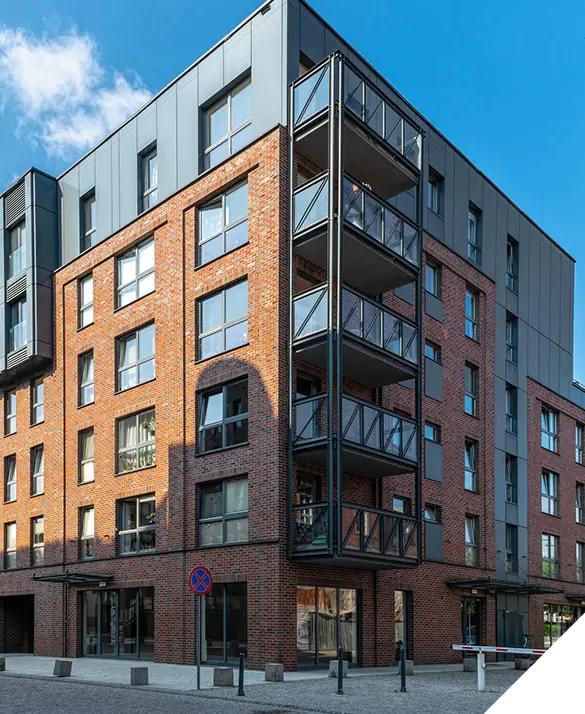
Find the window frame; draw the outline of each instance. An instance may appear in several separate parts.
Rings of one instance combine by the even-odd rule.
[[[155,493],[148,494],[119,499],[116,504],[116,555],[121,556],[130,556],[156,552],[156,518],[157,510]],[[123,508],[123,503],[135,503],[136,511],[136,528],[124,529],[120,528]],[[154,506],[153,514],[154,518],[153,522],[145,526],[140,526],[140,503],[153,502]],[[121,545],[122,536],[135,534],[136,538],[137,550],[132,551],[122,552]],[[140,549],[139,545],[140,541],[139,534],[143,532],[154,532],[154,546],[149,548]]]
[[[479,294],[475,291],[469,288],[466,288],[465,307],[465,336],[477,342],[478,342],[479,304]],[[468,305],[472,309],[468,313]]]
[[[575,557],[576,575],[576,581],[580,583],[585,583],[585,544],[581,541],[576,541]]]
[[[576,422],[575,427],[575,459],[576,463],[583,465],[583,450],[585,431],[585,427],[582,423]]]
[[[478,265],[481,265],[482,250],[481,239],[481,210],[470,205],[468,209],[467,236],[467,258]]]
[[[464,449],[464,489],[469,492],[478,493],[478,471],[477,467],[478,459],[478,442],[471,439],[466,439]]]
[[[3,570],[9,570],[17,568],[17,525],[16,521],[11,521],[4,524],[4,541],[3,564]],[[8,547],[9,539],[8,534],[11,529],[14,533],[13,538],[15,545]]]
[[[577,482],[576,485],[576,511],[575,515],[576,523],[583,525],[585,525],[585,484]]]
[[[425,422],[424,427],[424,436],[425,440],[440,444],[441,442],[441,426],[430,422]],[[437,436],[439,438],[429,438],[427,435],[427,426],[432,430],[433,436]]]
[[[552,471],[543,469],[541,473],[541,512],[544,514],[559,517],[559,474]]]
[[[516,294],[518,293],[519,243],[512,236],[508,235],[507,239],[506,268],[506,287]]]
[[[39,444],[32,447],[30,451],[31,465],[31,476],[30,493],[31,497],[44,494],[44,463],[45,455],[44,444]],[[37,454],[41,453],[40,460],[41,470],[37,472]],[[39,488],[39,481],[41,485],[40,490],[36,490]]]
[[[78,432],[78,474],[77,481],[78,485],[83,485],[89,483],[93,483],[95,480],[95,434],[94,427],[93,426],[83,429]],[[84,458],[84,440],[91,435],[91,458]],[[84,467],[92,463],[92,477],[89,479],[83,478],[84,470]]]
[[[28,341],[28,322],[27,307],[28,305],[26,296],[22,296],[7,304],[10,310],[9,329],[9,353],[13,353],[25,348]],[[16,346],[15,339],[15,334],[16,328],[24,329],[26,333],[23,343]],[[19,322],[15,323],[13,317],[15,308],[18,310],[19,318]]]
[[[508,312],[506,319],[506,360],[515,365],[518,365],[518,322],[517,317]]]
[[[154,236],[151,235],[141,240],[128,249],[116,256],[116,310],[119,310],[155,292],[156,288],[156,256]],[[144,271],[139,272],[140,255],[142,251],[150,245],[151,243],[153,247],[153,262],[152,267],[148,267]],[[135,263],[135,276],[126,282],[122,282],[121,269],[122,261],[133,258]],[[123,291],[132,285],[135,285],[135,297],[127,302],[122,304],[121,298]],[[153,278],[152,289],[140,295],[140,284],[152,274]]]
[[[82,329],[91,325],[94,323],[94,307],[93,290],[94,284],[93,277],[93,273],[90,273],[79,279],[78,284],[78,329]],[[90,302],[83,303],[84,285],[86,284],[91,281],[91,289],[92,297]],[[86,322],[85,319],[86,313],[91,315],[90,319]]]
[[[478,394],[479,372],[479,368],[472,363],[466,362],[465,365],[465,370],[470,370],[471,385],[474,390],[468,392],[465,383],[465,378],[464,381],[464,410],[466,414],[475,417],[478,415]],[[471,406],[471,411],[467,409],[468,402]]]
[[[442,218],[443,216],[443,196],[444,178],[438,174],[438,173],[430,167],[429,168],[427,196],[427,208],[436,215]]]
[[[17,463],[16,454],[11,454],[4,457],[3,463],[4,469],[4,496],[3,501],[5,504],[17,502]],[[9,497],[13,490],[13,497]]]
[[[22,219],[8,229],[7,281],[11,281],[21,275],[26,271],[27,251],[27,233],[26,220]],[[12,238],[15,233],[18,237],[18,247],[12,251]],[[14,258],[17,254],[19,260],[15,261]],[[14,265],[17,262],[16,270]]]
[[[504,553],[506,573],[511,574],[518,574],[518,530],[516,525],[510,524],[505,524],[505,542]]]
[[[252,125],[252,120],[253,110],[251,109],[249,118],[245,119],[236,126],[232,128],[232,107],[233,99],[236,95],[250,87],[251,92],[252,78],[248,77],[223,95],[220,99],[205,110],[203,114],[203,143],[204,149],[203,154],[204,170],[214,168],[234,154],[233,147],[233,138],[248,127]],[[227,133],[212,144],[209,143],[210,139],[210,117],[224,105],[227,105]],[[216,163],[212,163],[211,158],[211,153],[227,141],[228,155]],[[236,148],[236,152],[240,150]]]
[[[16,433],[17,429],[17,411],[16,409],[17,405],[16,390],[9,390],[4,393],[4,436],[9,436]],[[9,412],[12,400],[13,402],[14,410]]]
[[[116,337],[116,392],[118,393],[127,391],[133,388],[152,381],[156,378],[156,337],[155,322],[152,321]],[[140,335],[152,326],[152,352],[147,356],[140,357]],[[136,339],[136,359],[124,365],[121,364],[121,358],[124,345],[133,339]],[[136,374],[136,382],[125,387],[121,387],[122,377],[123,374],[134,370]],[[140,367],[148,363],[152,363],[152,377],[140,382]]]
[[[217,547],[242,543],[249,542],[249,536],[244,540],[227,540],[227,523],[231,520],[240,520],[247,519],[249,524],[249,485],[248,476],[246,476],[212,482],[202,483],[198,489],[199,494],[198,505],[198,545],[202,548]],[[247,509],[242,511],[226,512],[227,492],[227,488],[228,484],[241,481],[246,481],[246,489]],[[219,486],[220,484],[222,489],[221,498],[221,515],[204,517],[202,515],[203,501],[206,488],[211,488]],[[202,543],[202,527],[212,523],[221,523],[222,533],[222,539],[221,543]]]
[[[541,447],[554,453],[558,453],[558,428],[559,416],[558,412],[542,404],[541,413]],[[545,440],[548,444],[548,446],[544,444]],[[546,427],[544,423],[546,420]]]
[[[230,253],[249,243],[249,187],[247,176],[244,180],[239,182],[215,198],[198,207],[197,212],[197,268],[206,265],[221,257]],[[246,188],[246,196],[247,210],[245,215],[236,219],[231,223],[226,223],[227,205],[227,198],[245,186]],[[202,216],[202,212],[209,209],[219,202],[221,207],[221,226],[220,230],[207,236],[203,241],[201,237],[203,223]],[[226,249],[226,235],[231,231],[244,223],[248,224],[246,235],[246,240],[233,248]],[[218,238],[220,236],[222,240],[222,251],[215,257],[205,261],[202,258],[202,248],[209,242]]]
[[[31,554],[30,552],[31,559],[30,561],[31,567],[43,566],[45,562],[45,519],[43,514],[30,518],[31,526]],[[42,523],[42,530],[38,534],[43,538],[37,542],[35,540],[35,524],[39,523]]]
[[[89,561],[95,559],[95,507],[91,505],[79,507],[79,560],[84,561]],[[92,536],[84,535],[84,514],[91,512],[93,512],[92,519],[93,531],[91,535]],[[85,544],[91,542],[91,555],[85,555],[84,552],[87,548]]]
[[[78,380],[79,384],[78,393],[78,406],[83,407],[95,403],[95,362],[93,348],[79,355],[78,360]],[[92,378],[84,382],[83,379],[84,365],[86,360],[91,360]],[[91,386],[93,397],[87,401],[85,399],[85,391],[89,389]]]
[[[218,452],[223,450],[247,445],[249,442],[249,433],[245,441],[232,444],[227,444],[227,439],[228,425],[238,421],[247,421],[246,430],[248,433],[249,421],[249,383],[248,376],[246,376],[200,391],[198,395],[197,445],[197,453],[201,455]],[[227,400],[228,390],[241,383],[246,383],[246,399],[248,406],[247,412],[227,417],[225,416],[227,412]],[[202,420],[205,408],[204,405],[204,400],[218,393],[222,393],[222,420],[203,425]],[[222,446],[217,448],[209,449],[203,448],[205,440],[202,433],[206,430],[217,427],[221,425],[222,435]]]
[[[517,488],[517,457],[511,454],[505,453],[505,502],[517,505],[518,501]]]
[[[479,567],[478,527],[479,521],[478,517],[470,514],[465,514],[465,567]],[[473,540],[468,540],[468,533],[473,536]]]
[[[427,503],[424,508],[423,517],[424,522],[438,523],[442,523],[442,510],[441,506],[435,504],[431,504]]]
[[[249,342],[249,282],[247,277],[230,284],[218,290],[198,298],[197,303],[197,351],[198,361],[211,359],[227,352],[246,346]],[[246,284],[247,304],[247,310],[245,316],[241,316],[226,322],[226,297],[229,290],[245,283]],[[204,302],[221,294],[222,304],[222,322],[219,326],[202,333]],[[226,332],[231,328],[246,323],[246,341],[233,347],[226,348]],[[205,339],[220,332],[222,336],[222,350],[203,356],[202,351],[202,344]]]
[[[430,261],[426,261],[425,266],[425,291],[440,300],[441,298],[441,270],[440,266]],[[429,290],[429,271],[432,276],[432,290]]]
[[[541,538],[541,553],[542,577],[553,579],[558,579],[559,575],[560,565],[559,559],[560,541],[559,536],[547,533],[542,533]]]
[[[513,385],[506,383],[505,388],[505,428],[507,432],[516,435],[517,433],[517,388]]]
[[[122,416],[116,419],[116,476],[132,473],[156,466],[156,421],[155,406],[143,410]],[[122,447],[120,445],[120,431],[122,423],[134,419],[136,420],[136,433],[137,437],[140,433],[140,418],[151,413],[152,415],[153,433],[153,437],[143,441],[139,441],[138,437],[133,445]],[[120,470],[120,463],[121,455],[136,451],[136,468]],[[145,450],[147,454],[152,445],[152,463],[144,465],[140,465],[140,452]]]
[[[43,377],[31,380],[31,394],[30,398],[31,410],[31,427],[44,422],[44,381]],[[37,402],[37,391],[40,383],[42,387],[42,400]],[[39,409],[42,417],[38,418]]]
[[[147,211],[154,207],[158,202],[158,157],[156,142],[139,155],[141,177],[140,182],[141,195],[140,200],[140,213]],[[150,180],[150,161],[155,159],[155,165],[156,183],[151,185]]]
[[[81,252],[88,250],[97,244],[97,234],[96,227],[97,221],[94,223],[92,219],[92,207],[95,207],[95,217],[97,220],[97,209],[95,188],[81,198],[81,225],[82,227],[80,239],[81,247]]]
[[[429,340],[425,340],[424,353],[426,358],[430,359],[438,364],[442,364],[441,355],[441,346]],[[429,348],[430,354],[427,353],[427,348]]]

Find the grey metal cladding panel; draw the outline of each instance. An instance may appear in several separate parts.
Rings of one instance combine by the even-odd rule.
[[[34,198],[35,205],[54,213],[57,213],[58,208],[57,201],[58,201],[57,184],[55,180],[37,172],[33,172]],[[2,224],[0,219],[0,226]]]
[[[529,318],[529,304],[531,297],[531,292],[530,287],[531,283],[530,260],[530,241],[529,224],[527,220],[524,216],[519,216],[518,231],[514,236],[519,242],[519,291],[518,314],[521,319],[528,322]]]
[[[35,321],[36,325],[36,334],[34,337],[37,344],[34,349],[35,353],[46,355],[46,350],[42,348],[42,344],[51,348],[48,356],[52,356],[53,334],[53,294],[51,286],[35,285],[35,291],[34,302],[36,309]]]
[[[505,288],[506,295],[505,296],[505,303],[506,309],[518,317],[519,311],[519,299],[518,294],[514,293],[512,290]]]
[[[560,348],[560,365],[561,373],[559,390],[561,395],[566,398],[573,398],[573,393],[574,389],[572,385],[573,373],[573,359],[572,354]],[[581,400],[577,403],[585,407],[585,395],[581,390],[577,390],[581,395]]]
[[[507,231],[516,241],[520,241],[520,213],[514,206],[507,201],[507,199],[499,194],[500,199],[505,202],[507,209],[507,222],[508,226]]]
[[[429,165],[442,176],[445,177],[446,169],[446,141],[435,132],[431,130],[428,135],[428,139],[426,145]]]
[[[223,87],[223,77],[224,73],[223,66],[223,46],[219,46],[209,55],[202,60],[198,65],[199,83],[198,89],[199,93],[199,105],[203,104],[219,92]]]
[[[494,454],[494,494],[495,498],[494,507],[494,514],[495,520],[505,520],[505,452],[501,449],[496,448]]]
[[[505,373],[506,357],[505,339],[506,335],[506,311],[504,307],[497,302],[495,312],[496,316],[495,329],[495,372],[497,376],[504,377]]]
[[[414,304],[414,283],[409,283],[394,289],[394,295],[398,297],[411,305]]]
[[[494,384],[494,424],[495,428],[494,439],[495,449],[506,450],[505,434],[505,381],[501,378],[496,376]]]
[[[539,232],[530,225],[528,226],[529,238],[529,310],[527,321],[533,327],[540,329],[540,294],[541,290],[540,281],[540,252],[541,244]]]
[[[560,349],[557,344],[552,341],[549,341],[550,353],[550,364],[549,385],[551,389],[557,393],[559,392],[560,386],[561,367],[560,362]]]
[[[505,365],[505,376],[506,382],[515,386],[518,386],[518,369],[517,365],[510,362],[506,360]]]
[[[539,380],[539,332],[529,325],[528,328],[528,369],[527,374],[534,379]]]
[[[570,399],[576,404],[585,409],[585,394],[582,390],[578,388],[571,384],[570,395]]]
[[[514,525],[518,525],[518,508],[517,504],[514,504],[505,502],[505,522]]]
[[[120,210],[119,225],[113,225],[114,232],[137,217],[138,206],[137,202],[138,180],[137,173],[138,165],[136,121],[134,120],[119,132],[119,161],[120,189],[119,193],[120,201]]]
[[[504,197],[497,193],[496,198],[496,234],[495,277],[496,301],[502,305],[506,305],[506,253],[508,229],[508,203]]]
[[[111,154],[111,161],[110,174],[111,172],[112,210],[111,218],[112,228],[115,226],[120,226],[120,174],[119,165],[120,167],[119,154],[119,133],[115,133],[109,142]]]
[[[253,128],[255,137],[261,135],[278,123],[287,124],[287,105],[283,98],[282,75],[285,60],[284,53],[281,16],[283,11],[274,7],[266,16],[256,15],[252,20],[252,90]],[[274,100],[280,97],[280,102]]]
[[[443,302],[433,294],[425,292],[424,298],[425,306],[425,313],[437,321],[442,322],[443,320]]]
[[[63,261],[66,263],[78,255],[80,244],[80,222],[79,199],[78,168],[75,167],[60,180],[61,195],[62,236],[62,249]]]
[[[342,42],[340,38],[327,27],[325,27],[325,49],[324,47],[325,57],[337,50],[340,50],[344,55],[348,56],[348,46],[346,43]]]
[[[517,531],[518,535],[518,565],[521,575],[524,576],[527,571],[528,555],[529,533],[527,526],[519,526]],[[524,609],[526,610],[526,605],[523,605]],[[521,601],[525,599],[520,598]]]
[[[527,393],[519,388],[517,391],[517,435],[518,439],[517,454],[518,457],[524,459],[528,459],[528,408]]]
[[[496,234],[496,226],[497,194],[494,188],[486,181],[482,177],[481,181],[483,185],[483,210],[481,222],[482,258],[481,263],[483,271],[491,278],[495,280],[495,264],[497,247]],[[476,171],[471,170],[472,176]]]
[[[300,44],[301,40],[300,35],[300,13],[299,4],[294,0],[288,0],[286,4],[286,33],[285,37],[287,61],[284,88],[285,92],[289,84],[296,79],[299,75]]]
[[[424,448],[425,450],[425,459],[424,472],[425,478],[441,483],[443,478],[443,445],[432,441],[425,440]]]
[[[540,258],[540,288],[539,292],[540,302],[539,300],[540,309],[539,313],[540,317],[540,332],[548,337],[550,334],[550,316],[551,282],[550,268],[551,264],[551,246],[550,241],[539,233],[541,243]]]
[[[79,165],[79,196],[82,196],[93,189],[96,185],[95,166],[95,154],[93,153],[84,159]]]
[[[519,458],[517,461],[517,474],[518,496],[518,525],[524,527],[528,527],[528,461],[524,458]]]
[[[404,192],[395,197],[395,200],[391,203],[406,216],[416,222],[417,206],[416,196],[408,192]]]
[[[443,525],[440,523],[425,521],[425,559],[440,562],[443,562]]]
[[[473,167],[467,165],[469,173],[469,200],[478,208],[483,211],[485,210],[484,201],[485,195],[484,197],[485,180],[477,173]]]
[[[427,221],[426,230],[434,237],[444,243],[444,238],[445,230],[444,221],[441,217],[436,214],[431,210],[427,208],[426,213]]]
[[[496,552],[502,553],[505,548],[505,524],[498,519],[494,525],[495,544],[494,544]],[[496,557],[495,561],[496,569],[496,577],[502,577],[505,575],[505,563],[503,562],[501,557]]]
[[[456,154],[455,159],[454,186],[453,184],[454,198],[453,237],[453,248],[460,256],[467,256],[467,221],[469,202],[469,166]]]
[[[561,279],[561,253],[559,249],[551,243],[550,246],[551,251],[550,256],[550,330],[549,335],[551,339],[556,345],[560,345],[560,324],[561,287],[560,283]]]
[[[528,352],[529,348],[528,339],[528,335],[529,329],[527,323],[520,319],[519,318],[518,323],[518,386],[526,391],[527,389],[528,361]]]
[[[445,146],[445,153],[444,198],[444,241],[446,245],[452,249],[454,244],[453,238],[454,228],[455,180],[455,151],[448,145]]]
[[[227,39],[224,45],[224,64],[223,69],[224,73],[223,82],[225,86],[250,68],[252,59],[251,46],[251,21]]]
[[[157,137],[158,179],[158,200],[161,201],[165,199],[177,190],[177,112],[176,85],[173,85],[157,102]]]
[[[58,236],[57,215],[52,211],[47,210],[40,206],[36,205],[33,207],[34,215],[34,227],[35,259],[36,265],[49,271],[54,271],[58,266]]]
[[[550,342],[546,336],[539,334],[539,375],[538,380],[547,387],[549,386],[550,368]]]
[[[438,401],[442,401],[443,397],[443,366],[435,361],[425,357],[425,394],[426,396]]]
[[[157,138],[157,106],[162,99],[166,98],[169,91],[173,91],[175,85],[165,92],[157,101],[140,112],[136,118],[137,134],[137,151],[141,152],[152,144]]]
[[[184,186],[196,178],[199,172],[199,132],[198,77],[196,68],[185,77],[180,80],[177,86],[177,135],[178,187]]]
[[[560,332],[560,346],[567,351],[573,353],[573,309],[574,303],[573,286],[574,264],[567,256],[561,255],[561,278],[560,293],[561,297],[560,310],[560,319],[561,323]]]
[[[112,157],[111,142],[108,142],[95,152],[96,204],[96,236],[98,241],[102,240],[112,234],[114,230],[112,219],[113,189],[111,178],[112,174]]]
[[[325,26],[305,5],[301,3],[300,10],[300,50],[312,60],[317,63],[325,57]]]

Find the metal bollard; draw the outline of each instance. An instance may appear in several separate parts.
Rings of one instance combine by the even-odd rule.
[[[337,666],[338,670],[338,684],[337,695],[344,695],[343,686],[343,647],[340,645],[338,648]]]
[[[400,693],[407,693],[406,682],[406,651],[404,647],[400,647],[400,672],[401,682]]]
[[[239,668],[238,687],[238,691],[237,696],[245,696],[244,687],[244,654],[240,652],[239,659]]]
[[[485,662],[485,654],[480,651],[477,656],[477,670],[478,692],[485,692],[485,671],[486,667]]]

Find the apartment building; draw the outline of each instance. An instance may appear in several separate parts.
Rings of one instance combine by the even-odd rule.
[[[528,633],[533,645],[551,646],[585,606],[583,476],[585,393],[572,379],[574,262],[303,1],[268,1],[122,126],[58,178],[32,168],[1,196],[0,384],[4,406],[0,519],[0,651],[27,651],[43,655],[141,658],[192,664],[195,650],[195,601],[187,581],[192,566],[206,565],[215,579],[203,610],[203,660],[230,663],[243,651],[251,668],[276,660],[290,669],[327,665],[340,641],[352,666],[389,665],[400,642],[417,663],[458,661],[449,646],[455,642],[519,645]]]

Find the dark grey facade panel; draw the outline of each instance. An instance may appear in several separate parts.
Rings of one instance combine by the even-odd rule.
[[[427,209],[427,230],[433,237],[442,242],[445,242],[445,223],[443,218],[435,213],[431,209]]]
[[[157,149],[158,171],[158,200],[163,201],[173,194],[177,189],[177,113],[176,84],[157,101]]]
[[[144,109],[136,118],[137,142],[137,148],[138,152],[142,152],[153,144],[157,138],[157,108],[158,101]],[[173,86],[162,96],[165,97],[175,87]]]
[[[560,334],[560,347],[571,354],[573,353],[573,329],[574,307],[573,278],[574,280],[574,266],[568,257],[562,255],[561,264],[561,268],[560,285],[558,287],[560,294],[560,321],[561,325]]]
[[[551,271],[552,267],[551,260],[551,245],[550,241],[544,238],[539,232],[538,234],[540,245],[540,268],[539,291],[539,311],[540,325],[539,329],[542,335],[549,336],[551,333],[550,319],[551,285]]]
[[[430,561],[441,562],[443,561],[443,527],[442,523],[438,523],[425,521],[425,558]]]
[[[99,201],[96,200],[96,225],[100,231],[101,236],[105,237],[111,234],[113,230],[113,208],[114,202],[119,195],[119,191],[114,195],[112,188],[112,168],[113,164],[112,149],[112,142],[108,142],[95,152],[95,185],[99,186]]]
[[[527,323],[530,318],[529,311],[530,302],[533,297],[531,287],[531,252],[529,223],[524,216],[519,215],[518,222],[519,230],[514,236],[519,242],[519,282],[518,305],[518,316]]]
[[[528,326],[528,376],[539,381],[539,355],[540,351],[539,340],[539,334],[537,330],[529,325]]]
[[[550,246],[550,264],[549,269],[550,289],[549,334],[551,341],[558,346],[560,345],[560,339],[561,323],[560,316],[561,288],[560,284],[561,278],[561,263],[562,255],[560,250],[555,246],[547,241]]]
[[[442,401],[443,397],[443,366],[431,359],[425,357],[425,394],[426,396],[438,401]]]
[[[282,85],[282,77],[286,63],[283,36],[282,5],[281,1],[272,3],[271,10],[265,15],[256,15],[252,20],[252,85],[253,131],[254,136],[260,136],[279,123],[286,125],[287,91]]]
[[[539,334],[539,370],[537,379],[547,387],[550,374],[550,342],[543,334]]]
[[[467,226],[469,202],[469,165],[460,157],[455,154],[454,170],[454,182],[452,188],[454,195],[453,238],[453,244],[452,248],[461,256],[467,257]],[[448,185],[445,190],[449,191]]]
[[[445,163],[444,186],[444,242],[449,248],[454,249],[454,235],[455,197],[454,183],[455,181],[455,152],[452,147],[445,143]]]
[[[443,477],[443,448],[442,444],[427,440],[425,440],[424,448],[425,450],[425,457],[424,474],[427,479],[442,483]]]
[[[199,135],[200,137],[198,98],[198,72],[196,67],[192,72],[181,79],[177,84],[177,139],[180,149],[177,153],[177,161],[178,185],[183,187],[198,176],[200,167],[199,148]]]
[[[414,283],[408,283],[393,290],[395,295],[409,304],[414,304]]]
[[[237,31],[226,40],[224,47],[224,75],[223,79],[224,85],[227,85],[243,74],[247,70],[251,67],[252,59],[251,49],[252,45],[251,40],[252,36],[250,24],[249,23]]]
[[[529,274],[528,286],[529,290],[529,310],[527,322],[532,326],[539,330],[540,328],[540,293],[541,289],[540,280],[540,251],[541,247],[540,234],[531,224],[529,227]]]
[[[550,363],[550,374],[548,382],[551,389],[557,393],[559,392],[560,388],[561,374],[560,351],[559,346],[550,340],[549,345],[550,351],[549,355]]]
[[[120,175],[119,168],[120,162],[119,139],[119,133],[116,133],[108,143],[111,153],[111,163],[110,167],[111,185],[111,205],[112,209],[111,220],[111,230],[113,233],[113,226],[120,225],[120,206],[119,202],[120,186]]]
[[[506,261],[507,239],[509,229],[508,220],[508,204],[504,197],[500,194],[496,194],[496,200],[495,209],[496,213],[495,220],[495,247],[494,254],[495,268],[494,272],[496,297],[496,302],[502,305],[506,305],[507,301],[506,274]]]
[[[424,296],[425,304],[425,313],[437,321],[442,322],[443,320],[443,302],[433,294],[425,292]]]
[[[510,289],[505,286],[505,276],[504,278],[505,302],[506,309],[514,315],[517,316],[519,315],[519,295]]]
[[[495,498],[494,505],[494,517],[496,521],[501,521],[505,520],[505,450],[496,447],[494,454],[494,494]]]
[[[136,123],[134,119],[119,132],[119,160],[120,182],[119,202],[120,206],[120,225],[125,225],[134,219],[138,212],[138,153]],[[96,203],[100,200],[101,185],[96,190]],[[98,241],[103,238],[99,223],[97,227]],[[113,231],[117,230],[119,226],[113,226]]]

